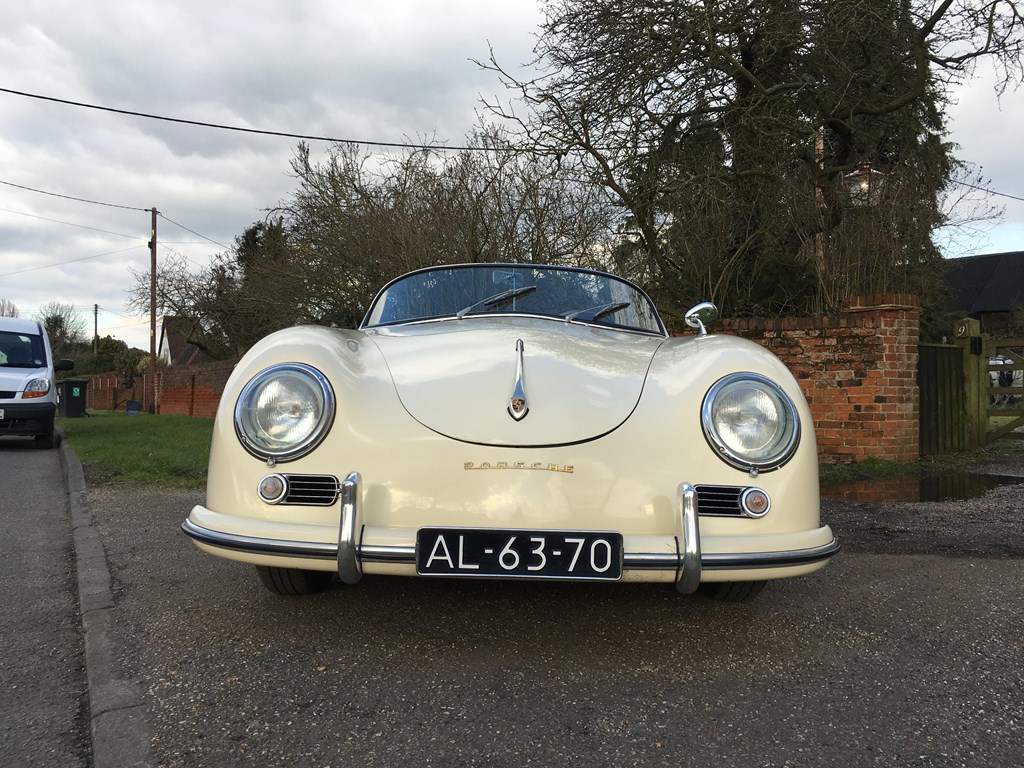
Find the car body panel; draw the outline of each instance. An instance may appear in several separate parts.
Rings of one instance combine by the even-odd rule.
[[[581,442],[612,430],[629,417],[640,396],[651,359],[665,339],[536,318],[495,318],[472,316],[450,323],[430,323],[368,330],[367,337],[380,348],[405,409],[422,424],[453,439],[481,444],[535,446]],[[509,418],[507,411],[516,379],[519,341],[523,349],[524,386],[529,413],[520,423]]]
[[[185,528],[203,550],[231,559],[272,567],[335,571],[342,513],[338,503],[322,506],[268,504],[255,492],[262,479],[274,472],[358,478],[359,520],[355,543],[363,572],[413,576],[416,533],[420,528],[616,531],[624,536],[624,581],[676,581],[682,556],[680,486],[759,487],[772,499],[771,511],[762,518],[699,516],[704,581],[742,581],[802,575],[821,567],[838,547],[829,527],[820,523],[817,454],[810,414],[795,379],[777,357],[750,341],[715,335],[670,338],[566,323],[552,318],[473,317],[358,331],[307,326],[284,329],[262,340],[239,362],[226,385],[213,433],[206,503],[192,509]],[[298,362],[320,371],[330,383],[337,406],[332,427],[312,453],[281,465],[250,455],[239,442],[233,417],[237,395],[249,380],[271,366]],[[797,449],[780,470],[759,473],[727,464],[703,436],[700,403],[714,382],[739,370],[772,379],[792,400],[803,428]],[[516,342],[522,340],[529,414],[518,422],[507,413],[516,373]],[[778,555],[769,567],[758,567],[763,553]],[[301,543],[321,548],[311,558]],[[297,544],[290,552],[278,542]]]

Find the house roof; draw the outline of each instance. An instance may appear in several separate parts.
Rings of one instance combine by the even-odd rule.
[[[1004,312],[1024,306],[1024,251],[982,255],[948,260],[945,266],[945,283],[952,293],[946,303],[946,309],[972,315],[991,312]]]
[[[165,347],[170,364],[176,366],[207,362],[211,359],[197,347],[187,341],[193,329],[194,321],[187,317],[168,316],[163,318],[160,342],[160,355],[164,353]]]

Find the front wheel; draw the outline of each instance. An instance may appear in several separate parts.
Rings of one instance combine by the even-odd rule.
[[[334,580],[335,576],[332,572],[262,566],[255,566],[261,581],[266,588],[275,594],[283,596],[295,596],[312,594],[328,589]]]
[[[742,602],[750,600],[757,596],[765,586],[766,581],[745,581],[741,582],[718,582],[701,584],[698,589],[700,594],[715,600],[727,602]]]

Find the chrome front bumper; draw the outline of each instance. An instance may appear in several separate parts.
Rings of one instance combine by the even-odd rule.
[[[215,548],[266,556],[336,561],[339,575],[343,583],[354,584],[362,580],[363,564],[416,565],[416,546],[385,546],[360,543],[363,526],[359,506],[360,474],[352,473],[341,483],[341,513],[337,542],[302,542],[241,535],[211,530],[186,519],[181,527],[183,532],[197,542]],[[624,552],[623,571],[674,571],[676,588],[683,594],[693,593],[700,584],[703,571],[785,568],[823,562],[840,550],[840,543],[834,538],[825,544],[808,548],[761,552],[731,553],[702,553],[696,491],[692,485],[683,482],[678,489],[678,516],[674,553]]]

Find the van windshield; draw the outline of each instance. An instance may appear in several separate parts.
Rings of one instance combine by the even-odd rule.
[[[34,334],[28,334],[0,331],[0,367],[17,368],[35,368],[42,367],[45,363],[45,349],[42,336]]]

